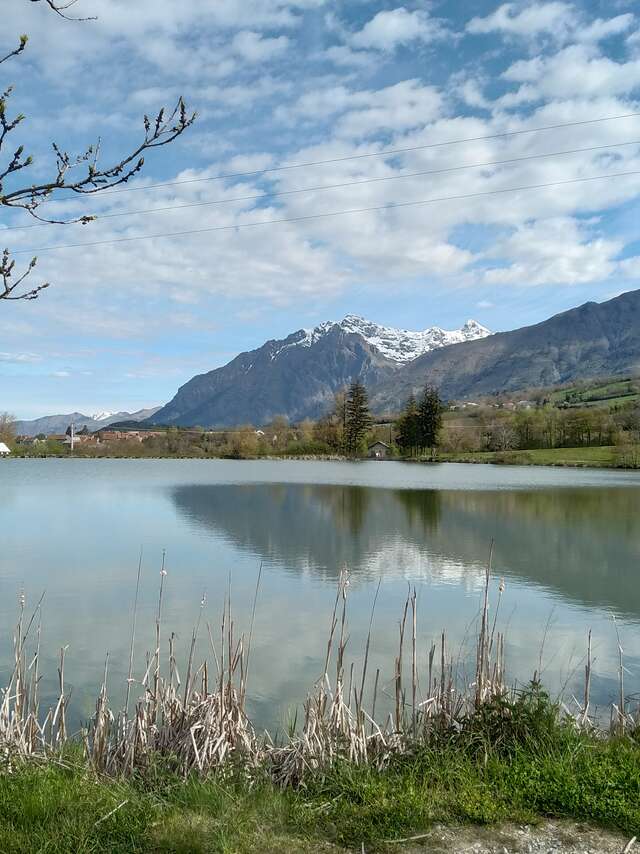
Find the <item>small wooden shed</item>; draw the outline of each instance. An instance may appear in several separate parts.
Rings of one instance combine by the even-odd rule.
[[[390,446],[381,441],[377,441],[368,446],[368,457],[372,459],[384,459],[390,454]]]

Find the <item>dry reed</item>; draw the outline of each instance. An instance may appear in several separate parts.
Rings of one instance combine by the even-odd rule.
[[[381,683],[380,669],[375,670],[369,710],[365,702],[369,681],[370,646],[379,587],[375,592],[360,674],[345,661],[348,642],[347,613],[349,578],[346,569],[341,572],[330,623],[322,675],[304,703],[302,726],[283,743],[276,743],[267,735],[258,737],[246,711],[249,664],[260,578],[257,583],[248,638],[237,632],[232,610],[230,585],[224,602],[218,646],[208,622],[206,626],[216,675],[206,660],[196,668],[195,657],[206,601],[204,595],[190,641],[184,684],[178,671],[174,634],[167,638],[168,655],[163,669],[161,642],[166,570],[163,556],[155,624],[155,650],[147,655],[142,679],[134,680],[134,652],[142,554],[138,565],[125,702],[119,713],[112,710],[108,694],[109,660],[107,656],[93,716],[81,734],[87,761],[97,773],[117,776],[144,772],[161,762],[182,774],[219,772],[234,767],[249,773],[264,768],[280,786],[298,785],[307,774],[329,766],[338,759],[383,768],[392,756],[431,740],[436,733],[460,728],[485,704],[514,692],[505,685],[504,637],[497,629],[498,612],[504,584],[500,582],[495,614],[490,614],[491,553],[485,574],[475,647],[475,672],[471,682],[461,677],[459,663],[449,653],[445,631],[428,650],[422,682],[418,630],[418,602],[415,588],[409,588],[401,616],[390,698]],[[38,698],[42,599],[27,621],[23,595],[14,638],[14,666],[0,703],[0,754],[8,770],[16,760],[58,757],[71,739],[65,720],[69,701],[65,686],[65,648],[60,653],[57,702],[42,717]],[[638,726],[625,701],[623,650],[618,636],[620,698],[612,707],[611,732],[622,733]],[[579,727],[592,727],[590,696],[592,673],[591,636],[589,632],[583,699],[572,718]],[[389,701],[390,712],[382,723],[375,716],[383,692]],[[137,684],[139,697],[130,711],[133,686]],[[26,650],[35,630],[34,650],[30,659]]]

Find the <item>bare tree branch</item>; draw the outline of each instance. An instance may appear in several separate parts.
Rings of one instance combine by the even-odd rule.
[[[25,280],[31,273],[37,263],[37,258],[32,258],[26,270],[14,280],[15,261],[11,259],[9,250],[5,248],[0,259],[0,300],[31,300],[36,298],[41,291],[49,287],[49,283],[44,283],[33,288],[27,291],[17,291]]]
[[[75,5],[79,0],[68,0],[68,3],[60,4],[52,0],[44,0],[45,4],[60,16],[68,20],[83,21],[96,20],[96,17],[73,17],[65,14],[66,10]],[[31,2],[41,2],[41,0],[31,0]]]
[[[145,152],[170,144],[192,125],[196,118],[196,113],[189,113],[181,96],[170,113],[162,108],[155,118],[143,117],[144,136],[134,149],[114,164],[104,166],[100,164],[101,140],[90,146],[82,154],[72,155],[57,144],[52,144],[55,157],[55,175],[44,183],[13,187],[14,176],[33,165],[33,158],[25,153],[23,145],[18,146],[8,157],[5,166],[0,165],[0,207],[22,209],[41,222],[56,224],[89,224],[96,216],[88,215],[61,219],[45,216],[37,212],[40,205],[55,198],[60,190],[65,190],[80,195],[92,195],[125,183],[140,172],[145,164]],[[13,280],[14,262],[10,260],[9,251],[5,250],[0,268],[0,299],[34,299],[48,284],[44,284],[20,295],[15,291],[35,267],[35,258],[25,273],[17,279]],[[9,85],[0,96],[0,155],[10,135],[26,118],[21,112],[10,118],[6,110],[14,88]],[[53,0],[30,0],[30,2],[43,2],[59,16],[69,18],[65,12],[79,1],[60,2]],[[29,37],[22,35],[16,48],[0,59],[0,64],[24,52]],[[72,18],[72,20],[93,20],[86,18]],[[7,182],[13,186],[5,190]]]
[[[53,180],[42,184],[24,187],[3,193],[2,179],[32,164],[32,158],[23,156],[23,147],[18,148],[5,170],[0,172],[0,205],[23,209],[31,213],[56,191],[65,190],[84,195],[94,194],[127,182],[142,169],[144,162],[144,152],[171,143],[195,122],[196,114],[188,114],[181,97],[167,118],[164,107],[152,121],[146,114],[143,121],[145,133],[143,139],[135,149],[116,164],[103,168],[99,167],[100,142],[89,147],[83,154],[73,157],[54,143],[53,148],[56,159],[57,174]],[[6,135],[24,118],[19,116],[11,122],[7,121],[3,102],[0,98],[0,151]],[[86,174],[78,180],[69,180],[68,174],[72,170],[86,165]],[[67,220],[63,222],[88,221],[92,218],[85,217],[78,220]],[[45,221],[55,222],[43,217]]]
[[[20,36],[18,47],[4,56],[5,57],[0,57],[0,64],[1,64],[9,59],[18,55],[24,51],[26,47],[28,40],[28,36],[24,34]]]

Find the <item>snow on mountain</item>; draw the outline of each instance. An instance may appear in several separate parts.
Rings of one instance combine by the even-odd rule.
[[[93,414],[90,416],[94,421],[99,422],[104,421],[110,419],[113,415],[126,414],[124,413],[119,413],[115,411],[104,411]]]
[[[434,326],[422,331],[413,331],[383,326],[358,316],[349,314],[341,321],[326,321],[311,329],[302,329],[297,340],[287,346],[309,346],[319,340],[336,326],[348,333],[357,333],[387,358],[400,363],[406,363],[428,352],[451,344],[474,340],[492,335],[491,331],[474,320],[469,320],[458,330],[447,330]]]
[[[47,416],[32,420],[15,421],[15,427],[18,435],[35,436],[41,433],[47,435],[64,433],[69,426],[73,423],[78,431],[86,426],[90,431],[104,428],[115,422],[128,420],[133,421],[142,421],[153,416],[161,407],[154,407],[131,413],[124,411],[103,411],[89,416],[78,412]]]

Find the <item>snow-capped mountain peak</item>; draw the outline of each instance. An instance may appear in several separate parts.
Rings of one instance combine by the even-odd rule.
[[[340,321],[326,321],[311,329],[302,330],[297,341],[287,346],[309,346],[319,340],[336,327],[347,333],[357,333],[387,358],[400,363],[408,362],[429,351],[455,343],[460,343],[486,337],[493,333],[475,320],[467,320],[461,328],[456,330],[445,330],[436,326],[420,331],[413,331],[383,326],[356,315],[348,314]]]
[[[104,421],[109,419],[113,416],[119,414],[118,412],[114,411],[103,411],[91,415],[90,417],[97,422]]]

